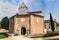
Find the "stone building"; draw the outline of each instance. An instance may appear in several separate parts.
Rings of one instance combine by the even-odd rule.
[[[45,20],[44,22],[45,28],[44,26],[44,31],[45,33],[53,31],[51,29],[51,27],[50,20]],[[55,19],[54,22],[55,31],[57,31],[56,27],[57,29],[57,23]]]
[[[18,14],[17,12],[16,15],[15,15],[11,17],[10,16],[9,23],[9,32],[15,34],[23,35],[34,34],[43,34],[44,30],[44,17],[42,15],[42,11],[40,11],[28,12],[28,7],[23,3],[22,3],[18,10]]]
[[[56,26],[56,31],[59,32],[59,23],[57,23]]]

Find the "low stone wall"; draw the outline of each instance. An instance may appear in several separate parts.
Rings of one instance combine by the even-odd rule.
[[[0,28],[0,33],[9,32],[8,30]]]

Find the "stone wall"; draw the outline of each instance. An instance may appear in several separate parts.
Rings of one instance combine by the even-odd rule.
[[[31,34],[42,34],[43,33],[44,25],[44,18],[39,16],[35,16],[31,15]]]

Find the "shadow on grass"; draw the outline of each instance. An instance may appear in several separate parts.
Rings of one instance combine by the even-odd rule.
[[[37,36],[32,36],[29,38],[40,38],[49,37],[58,36],[59,34],[58,32],[50,32],[52,33],[47,33],[41,36],[35,35]]]
[[[0,39],[5,38],[7,38],[9,36],[5,33],[0,33]]]

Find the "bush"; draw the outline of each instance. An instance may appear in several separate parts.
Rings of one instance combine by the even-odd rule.
[[[55,36],[59,35],[59,33],[57,32],[50,32],[52,33],[48,33],[42,36],[45,37]]]

